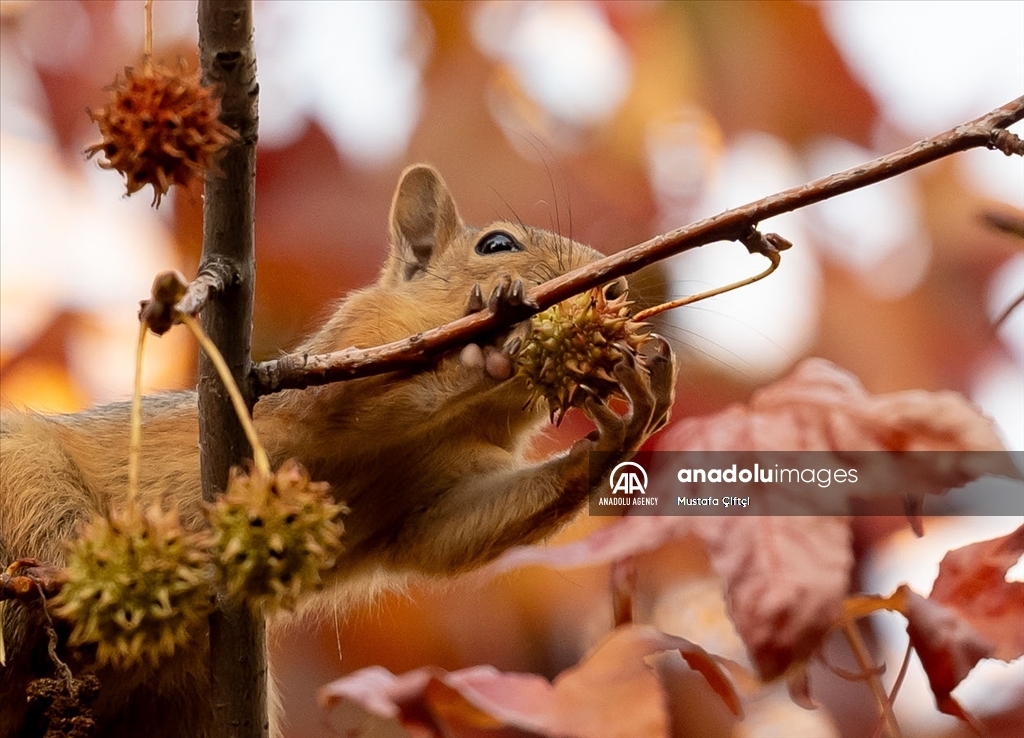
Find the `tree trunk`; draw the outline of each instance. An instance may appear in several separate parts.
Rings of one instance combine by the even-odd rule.
[[[218,87],[223,94],[221,120],[238,132],[240,139],[228,145],[218,165],[222,173],[210,173],[205,180],[204,237],[200,271],[213,265],[231,275],[224,289],[213,294],[202,313],[202,326],[223,355],[251,409],[255,401],[248,377],[251,365],[250,343],[255,274],[254,237],[254,199],[257,126],[257,88],[251,0],[199,0],[198,11],[200,56],[204,83]],[[210,620],[210,651],[215,734],[219,738],[264,738],[268,732],[267,705],[267,661],[264,619],[247,608],[222,601]],[[211,501],[226,485],[230,468],[253,455],[228,395],[209,360],[201,354],[199,366],[199,432],[203,500]]]

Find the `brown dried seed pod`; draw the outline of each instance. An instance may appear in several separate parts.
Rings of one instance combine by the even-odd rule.
[[[534,316],[531,320],[531,330],[517,357],[517,372],[526,378],[531,394],[526,407],[531,408],[542,399],[547,403],[552,421],[559,424],[570,407],[581,406],[586,397],[591,396],[603,400],[622,393],[613,373],[615,365],[622,359],[626,350],[634,354],[645,337],[646,324],[630,320],[630,304],[624,294],[609,300],[603,290],[596,288],[568,299]]]
[[[145,60],[141,69],[125,68],[125,78],[116,80],[111,89],[111,99],[103,109],[90,111],[90,117],[98,123],[103,140],[85,150],[89,157],[102,154],[101,167],[118,170],[125,176],[127,192],[129,196],[149,184],[154,188],[153,206],[159,206],[161,199],[174,184],[186,186],[212,168],[215,155],[227,143],[237,138],[237,134],[219,120],[220,105],[212,90],[199,84],[198,72],[190,75],[176,73]]]

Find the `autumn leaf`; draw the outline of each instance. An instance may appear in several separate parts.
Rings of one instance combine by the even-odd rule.
[[[897,592],[905,598],[903,612],[908,621],[907,629],[911,644],[918,654],[940,711],[970,722],[971,718],[951,695],[952,691],[979,661],[992,655],[992,645],[971,626],[948,608],[921,596],[903,586]]]
[[[1006,582],[1005,574],[1024,552],[1024,525],[1006,536],[973,544],[948,552],[942,560],[931,594],[926,599],[903,586],[897,594],[906,598],[902,611],[907,618],[910,640],[920,657],[938,706],[942,712],[970,721],[970,717],[950,693],[982,658],[996,658],[1009,661],[1024,655],[1024,582]]]
[[[919,536],[922,501],[927,495],[938,495],[985,475],[997,475],[1019,479],[1021,473],[1005,450],[991,421],[961,395],[950,391],[931,392],[916,390],[879,395],[869,394],[854,376],[823,359],[806,359],[788,376],[756,392],[747,406],[735,405],[713,416],[687,419],[672,426],[655,441],[654,451],[743,451],[766,454],[761,465],[770,467],[782,454],[821,453],[822,466],[840,465],[844,459],[856,465],[860,477],[855,487],[832,486],[826,493],[810,484],[795,488],[778,486],[778,494],[763,504],[772,513],[779,509],[803,514],[848,512],[847,495],[862,499],[899,501]]]
[[[551,683],[538,675],[503,672],[484,666],[449,672],[431,666],[396,676],[378,666],[362,670],[322,687],[318,701],[332,713],[346,711],[351,724],[362,725],[359,719],[351,719],[352,710],[385,725],[393,735],[440,735],[458,737],[489,735],[573,736],[580,738],[624,738],[669,736],[669,726],[663,689],[647,658],[661,652],[677,650],[691,668],[702,674],[735,714],[741,714],[740,701],[719,660],[691,642],[641,625],[618,628],[592,650],[578,665],[563,672]]]
[[[960,394],[948,391],[931,392],[916,390],[881,395],[870,395],[853,375],[823,359],[813,358],[802,361],[788,376],[756,392],[747,406],[735,405],[716,415],[680,421],[662,434],[653,448],[657,450],[718,451],[760,450],[773,451],[998,451],[1004,448],[990,420]]]
[[[967,453],[999,451],[1002,447],[990,421],[957,393],[913,391],[871,396],[852,375],[825,361],[812,358],[801,363],[790,376],[757,392],[747,407],[735,406],[713,417],[686,420],[669,429],[657,443],[657,450],[744,450],[774,452],[824,451],[833,453],[899,451],[892,459],[879,453],[860,465],[861,483],[856,487],[874,496],[902,499],[913,520],[924,494],[940,494],[986,473],[1019,474],[1008,457]],[[693,518],[693,532],[703,540],[715,571],[725,580],[728,612],[763,679],[776,678],[811,655],[840,614],[853,561],[847,520],[833,516],[795,516]],[[811,512],[821,491],[811,484],[803,494]],[[799,489],[785,488],[786,505],[799,505]]]
[[[957,393],[913,391],[881,395],[869,394],[854,376],[823,359],[808,359],[797,366],[791,375],[756,392],[747,405],[735,405],[713,416],[685,419],[671,426],[656,439],[651,456],[638,455],[637,460],[665,458],[660,452],[748,452],[769,454],[814,452],[841,457],[855,451],[879,454],[861,469],[864,483],[857,485],[858,493],[902,501],[914,520],[925,494],[939,494],[985,474],[1020,475],[1008,455],[990,453],[1003,449],[990,420]],[[819,507],[821,490],[812,485],[810,490],[779,486],[773,494],[783,500],[765,502],[762,509],[791,511],[793,515],[755,515],[667,517],[626,516],[577,543],[545,549],[513,549],[495,563],[496,570],[531,564],[571,567],[609,563],[656,548],[673,539],[694,535],[703,542],[712,565],[724,582],[728,613],[764,680],[783,676],[813,653],[841,613],[853,562],[848,521],[843,515],[811,515]],[[672,466],[652,472],[651,489],[670,489]],[[835,501],[846,507],[845,491]]]
[[[965,546],[948,552],[943,559],[929,599],[953,609],[995,645],[993,657],[1008,661],[1024,655],[1024,582],[1006,582],[1006,573],[1020,558],[1024,550],[1024,525],[1006,536]]]
[[[724,582],[727,611],[762,678],[768,680],[782,676],[792,665],[804,662],[815,650],[842,612],[842,602],[848,591],[853,560],[848,522],[844,519],[826,517],[765,516],[703,518],[697,522],[696,532],[704,544],[714,569]]]

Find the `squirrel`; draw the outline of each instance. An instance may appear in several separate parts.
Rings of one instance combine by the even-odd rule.
[[[253,421],[274,467],[294,456],[346,506],[344,546],[319,597],[342,603],[414,574],[443,578],[481,566],[509,548],[547,537],[572,517],[611,470],[590,469],[590,451],[607,452],[612,464],[629,458],[649,436],[667,423],[674,395],[676,363],[668,342],[652,333],[637,358],[627,354],[613,371],[629,406],[622,416],[593,398],[583,406],[597,429],[564,452],[534,463],[523,454],[546,420],[543,408],[526,408],[528,385],[511,370],[523,323],[501,345],[471,346],[443,356],[424,371],[393,373],[267,396],[256,404]],[[500,220],[481,229],[465,226],[443,177],[429,165],[413,165],[402,173],[390,209],[390,252],[377,282],[344,298],[329,320],[297,349],[317,355],[350,347],[364,348],[398,340],[482,309],[505,310],[522,306],[528,288],[601,257],[597,251],[550,232]],[[5,408],[0,415],[0,564],[26,557],[62,567],[67,543],[86,519],[126,506],[129,404],[120,403],[71,415],[43,416]],[[207,736],[212,718],[204,632],[199,634],[194,648],[182,649],[156,669],[100,670],[100,694],[93,706],[100,736]],[[145,397],[139,488],[143,505],[178,506],[184,527],[197,529],[205,524],[200,500],[197,397],[191,390]],[[2,623],[8,662],[0,671],[0,738],[16,737],[24,720],[26,686],[33,677],[51,674],[40,607],[7,605]],[[603,288],[611,298],[626,290],[621,278]]]

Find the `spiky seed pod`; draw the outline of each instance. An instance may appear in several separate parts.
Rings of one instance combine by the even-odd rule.
[[[269,478],[257,472],[248,475],[236,470],[232,475],[226,493],[206,510],[215,535],[214,556],[228,596],[246,600],[255,607],[263,607],[269,611],[294,608],[299,594],[318,589],[322,585],[321,574],[332,566],[341,550],[342,516],[348,509],[328,496],[328,483],[310,481],[309,475],[297,461],[291,459]]]
[[[234,131],[219,120],[220,106],[211,89],[200,85],[198,72],[191,75],[179,74],[151,63],[147,58],[140,69],[125,68],[125,79],[117,79],[111,88],[111,99],[103,109],[89,111],[90,117],[98,124],[103,140],[85,150],[89,157],[102,154],[105,158],[99,162],[103,168],[115,169],[124,175],[129,196],[149,184],[154,190],[153,206],[158,207],[162,198],[174,183],[185,187],[212,167],[215,154],[227,143],[237,137]]]
[[[630,306],[625,293],[609,300],[602,289],[596,288],[568,299],[534,316],[531,321],[530,333],[517,356],[517,372],[527,379],[530,395],[526,408],[532,408],[542,399],[547,402],[552,422],[559,424],[570,407],[581,405],[588,395],[603,400],[622,393],[613,373],[614,367],[623,357],[624,350],[635,354],[644,337],[642,332],[648,325],[630,320]]]
[[[57,600],[57,614],[74,623],[69,642],[73,645],[96,645],[96,662],[124,668],[143,661],[154,666],[162,656],[169,656],[189,641],[192,633],[212,608],[213,580],[210,563],[208,533],[182,530],[177,509],[164,512],[156,505],[143,512],[136,504],[125,511],[94,519],[71,545],[66,572],[68,577]]]

